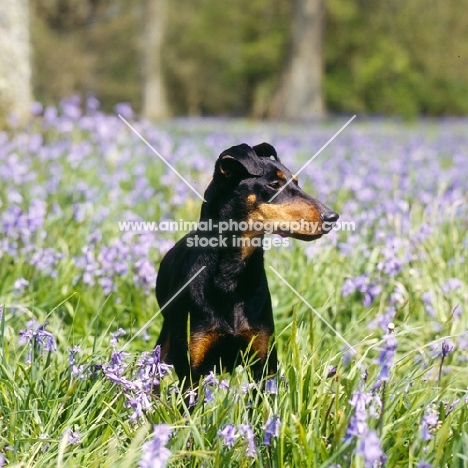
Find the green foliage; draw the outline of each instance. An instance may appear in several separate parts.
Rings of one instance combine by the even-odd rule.
[[[372,1],[324,0],[324,69],[323,90],[327,108],[333,112],[365,112],[412,117],[416,115],[460,115],[468,113],[468,62],[466,52],[468,41],[468,0],[419,0],[383,2]],[[177,115],[245,115],[261,117],[266,115],[288,56],[293,4],[284,0],[241,0],[234,2],[221,2],[214,0],[170,0],[165,50],[163,58],[167,88],[173,112]],[[34,85],[36,97],[43,102],[54,102],[73,93],[94,92],[108,111],[116,102],[130,101],[136,109],[141,109],[142,53],[145,45],[142,39],[144,0],[83,2],[75,0],[34,0],[36,14],[33,24],[34,64]]]
[[[466,48],[468,41],[468,28],[465,13],[468,9],[467,0],[434,1],[428,2],[419,0],[388,2],[376,2],[364,0],[351,4],[344,0],[326,0],[326,28],[324,56],[325,66],[325,95],[330,109],[335,111],[360,112],[401,115],[411,118],[418,114],[435,115],[462,115],[468,113],[468,86],[466,78],[468,71]]]

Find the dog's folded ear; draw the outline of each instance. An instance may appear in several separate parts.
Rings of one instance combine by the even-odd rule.
[[[253,146],[253,149],[259,157],[268,158],[272,158],[277,161],[280,162],[275,148],[271,145],[269,143],[263,142],[263,143]]]
[[[218,174],[227,179],[236,180],[249,176],[259,176],[263,175],[263,165],[256,152],[247,144],[242,144],[240,145],[234,146],[222,152],[218,159],[215,169],[215,176]]]

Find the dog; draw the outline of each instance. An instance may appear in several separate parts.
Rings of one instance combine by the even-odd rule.
[[[214,369],[232,372],[243,355],[251,357],[253,378],[258,381],[277,372],[277,353],[273,343],[274,327],[271,299],[264,267],[264,251],[261,244],[266,230],[260,226],[274,226],[273,233],[306,241],[316,240],[331,230],[339,215],[300,188],[297,179],[281,162],[274,147],[266,142],[252,147],[244,143],[223,151],[217,160],[212,180],[205,192],[198,228],[185,236],[170,249],[161,262],[156,285],[156,295],[164,320],[157,343],[160,347],[162,361],[173,366],[179,379],[189,386]],[[284,228],[285,224],[301,224],[295,229]],[[226,230],[220,235],[221,222]]]

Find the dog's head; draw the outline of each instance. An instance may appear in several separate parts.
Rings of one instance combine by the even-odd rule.
[[[251,221],[257,226],[263,225],[266,229],[255,229],[249,234],[258,235],[270,232],[307,241],[316,239],[331,230],[339,215],[318,200],[307,194],[299,187],[297,178],[281,162],[274,147],[266,142],[252,147],[246,144],[234,146],[222,152],[216,163],[213,179],[205,193],[205,201],[202,207],[202,219],[212,219],[244,221]]]

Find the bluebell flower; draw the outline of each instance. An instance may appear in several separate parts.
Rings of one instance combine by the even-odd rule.
[[[349,278],[345,280],[341,293],[343,296],[347,296],[357,291],[363,293],[364,297],[363,301],[363,305],[367,307],[371,306],[376,297],[380,294],[382,290],[381,286],[371,281],[367,272],[366,274],[353,278]]]
[[[117,332],[111,333],[110,334],[111,336],[110,345],[113,349],[114,348],[117,346],[119,337],[126,334],[126,332],[124,329],[120,328],[119,329]]]
[[[132,119],[134,114],[130,103],[128,102],[120,102],[115,105],[114,109],[116,114],[119,114],[127,120]]]
[[[445,293],[449,293],[458,289],[462,287],[463,283],[460,279],[456,278],[450,278],[442,285],[442,289]]]
[[[248,424],[240,424],[238,427],[239,434],[244,437],[247,441],[247,450],[246,455],[252,457],[256,457],[256,447],[254,433],[252,427]]]
[[[353,394],[350,404],[354,407],[354,411],[349,423],[345,436],[345,441],[349,440],[354,436],[359,436],[364,434],[368,431],[367,418],[367,412],[366,408],[367,404],[371,401],[372,397],[371,393],[365,393],[357,389]]]
[[[130,420],[135,421],[140,418],[144,416],[145,412],[152,410],[152,403],[149,396],[146,392],[142,391],[138,391],[132,394],[128,393],[125,394],[127,406],[133,409],[133,412],[130,416]]]
[[[68,360],[69,364],[71,367],[71,373],[73,377],[81,379],[85,379],[86,378],[85,367],[84,365],[77,366],[75,355],[82,351],[79,345],[77,345],[72,348],[68,348],[69,355]]]
[[[436,311],[434,307],[433,299],[433,295],[432,291],[426,291],[421,295],[421,299],[428,314],[433,318],[435,318],[437,314],[436,315]]]
[[[430,440],[433,438],[432,431],[437,427],[439,414],[437,410],[432,408],[427,408],[424,414],[422,419],[421,430],[421,439],[424,441]]]
[[[171,429],[169,425],[166,424],[154,425],[154,431],[152,439],[143,444],[142,449],[143,454],[138,463],[139,468],[163,468],[166,466],[171,455],[171,451],[166,446],[171,436]]]
[[[218,436],[219,436],[223,439],[226,446],[230,448],[234,445],[235,440],[237,436],[237,431],[235,426],[231,424],[227,424],[223,429],[218,431]]]
[[[15,280],[13,288],[15,293],[19,293],[21,292],[29,285],[29,281],[23,278],[18,278],[20,279]]]
[[[420,462],[416,465],[416,468],[432,468],[432,465],[431,464],[427,462],[422,461]]]
[[[444,339],[441,346],[442,358],[443,358],[447,357],[454,349],[454,345],[452,341],[449,339],[445,340]]]
[[[30,364],[32,353],[31,346],[38,345],[39,350],[52,352],[57,350],[55,339],[52,333],[45,330],[48,323],[46,322],[36,328],[35,325],[36,321],[32,321],[28,324],[34,325],[26,330],[19,330],[20,344],[24,345],[27,344],[31,345],[29,348],[26,362]]]
[[[384,337],[384,343],[379,356],[377,363],[380,367],[380,372],[378,380],[385,381],[389,381],[389,373],[390,369],[393,364],[394,355],[397,345],[396,336],[392,333],[387,333]]]
[[[384,313],[379,315],[374,319],[369,322],[368,327],[371,331],[379,327],[384,331],[388,331],[388,324],[393,322],[394,318],[396,315],[396,309],[393,307],[388,307],[384,312]]]
[[[265,387],[265,393],[270,394],[277,394],[278,392],[278,383],[277,378],[273,377],[266,380]]]
[[[263,427],[265,433],[263,441],[263,444],[267,445],[271,445],[271,439],[274,437],[278,437],[279,435],[280,419],[278,415],[271,415]]]
[[[63,437],[66,437],[67,443],[71,444],[72,445],[77,445],[81,444],[81,434],[77,431],[73,431],[67,428],[63,433]]]
[[[356,449],[356,453],[364,457],[365,468],[373,468],[375,464],[381,461],[384,454],[381,448],[380,439],[375,431],[369,431],[360,438]]]

